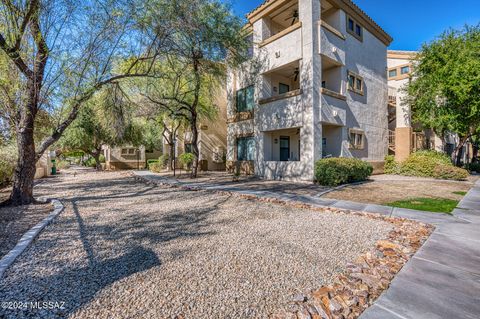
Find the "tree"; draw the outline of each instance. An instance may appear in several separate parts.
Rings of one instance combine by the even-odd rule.
[[[33,181],[36,163],[45,151],[60,138],[69,125],[74,121],[82,105],[91,98],[96,91],[108,84],[119,81],[125,78],[150,75],[150,68],[159,53],[154,49],[160,47],[164,37],[160,23],[153,33],[144,29],[137,16],[145,14],[145,8],[141,1],[111,0],[82,1],[80,6],[76,0],[0,0],[0,54],[20,75],[9,80],[9,85],[17,90],[16,99],[10,101],[12,112],[10,118],[16,137],[18,153],[12,191],[7,203],[14,205],[28,204],[34,202],[33,191]],[[52,113],[59,109],[67,111],[56,113],[67,114],[56,125],[49,135],[36,145],[34,135],[37,117],[42,109]],[[119,72],[115,72],[114,63],[122,58],[128,59],[129,64]]]
[[[479,129],[480,118],[480,26],[471,27],[467,26],[461,30],[449,30],[443,33],[439,38],[428,44],[423,45],[414,68],[413,78],[407,89],[408,96],[407,101],[411,106],[414,120],[432,129],[442,137],[446,131],[456,132],[459,136],[460,140],[452,155],[452,161],[460,166],[461,153],[460,151],[468,139]]]
[[[213,96],[219,88],[214,85],[221,83],[225,76],[227,67],[239,65],[248,59],[248,43],[242,21],[234,15],[228,6],[218,0],[158,0],[152,2],[155,9],[148,12],[153,28],[157,28],[168,16],[170,34],[167,41],[168,45],[162,48],[165,58],[162,62],[167,70],[161,80],[151,87],[145,94],[152,103],[165,109],[174,118],[183,117],[188,121],[192,137],[192,150],[195,157],[191,174],[194,179],[197,173],[199,159],[198,138],[198,123],[200,108],[206,110],[208,106],[213,106]]]
[[[111,85],[97,94],[82,107],[76,119],[61,138],[59,142],[63,150],[69,151],[80,150],[93,157],[95,160],[97,170],[101,170],[100,156],[102,152],[102,146],[106,145],[111,146],[120,145],[126,143],[132,144],[136,146],[142,142],[142,137],[141,130],[134,121],[132,116],[129,111],[130,106],[124,95],[120,90],[119,85]]]

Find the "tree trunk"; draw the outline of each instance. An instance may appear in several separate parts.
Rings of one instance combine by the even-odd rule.
[[[454,162],[455,166],[461,166],[461,150],[465,144],[469,137],[470,136],[468,136],[460,138],[458,145],[455,148],[453,153],[452,154],[452,161]]]
[[[96,170],[101,171],[102,169],[101,163],[100,160],[100,153],[94,153],[96,154],[92,155],[95,161],[96,166]]]
[[[171,171],[175,170],[174,169],[174,159],[175,161],[174,154],[174,143],[169,143],[169,156],[168,161],[169,165],[168,166]]]
[[[33,133],[33,123],[30,127],[17,131],[17,136],[18,158],[16,167],[14,172],[13,187],[7,204],[14,206],[25,205],[30,204],[35,202],[33,195],[33,185],[36,168],[36,157]]]
[[[192,113],[191,124],[190,122],[192,133],[192,148],[194,156],[194,159],[192,167],[191,176],[192,178],[196,178],[198,169],[199,159],[198,138],[197,119],[197,115],[195,111],[193,111]]]

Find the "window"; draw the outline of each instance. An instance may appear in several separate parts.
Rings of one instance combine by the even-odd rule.
[[[410,67],[408,66],[405,66],[401,67],[400,73],[403,74],[401,75],[408,74],[410,71]]]
[[[193,148],[192,143],[185,143],[184,146],[184,152],[187,153],[193,153]]]
[[[279,83],[279,94],[283,94],[289,92],[290,90],[289,85],[281,83]]]
[[[121,155],[135,155],[136,151],[135,148],[122,148],[121,151]]]
[[[363,27],[358,23],[351,17],[348,17],[347,20],[347,32],[354,36],[356,38],[360,41],[363,41]]]
[[[240,137],[242,138],[237,138],[237,160],[240,161],[250,161],[254,160],[255,145],[255,141],[253,137]]]
[[[326,81],[322,81],[321,86],[322,88],[326,88]]]
[[[397,75],[397,69],[391,69],[388,74],[389,78],[396,77]]]
[[[290,137],[286,136],[281,136],[280,139],[280,161],[288,161],[290,157]]]
[[[348,29],[353,32],[354,31],[354,27],[355,23],[353,20],[354,19],[349,18],[348,21]]]
[[[349,133],[349,138],[350,148],[355,149],[363,149],[364,147],[364,132],[360,130],[357,130],[351,129]]]
[[[355,33],[360,37],[362,37],[362,30],[361,25],[360,27],[357,23],[355,30]]]
[[[236,104],[237,112],[245,112],[252,111],[254,107],[254,86],[250,86],[245,88],[241,89],[236,92]]]
[[[348,74],[348,89],[355,92],[355,93],[363,95],[364,91],[364,89],[363,78],[358,75],[353,73],[349,71]]]

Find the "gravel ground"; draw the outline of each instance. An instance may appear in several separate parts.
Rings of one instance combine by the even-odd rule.
[[[344,269],[344,265],[372,247],[391,230],[390,224],[358,216],[309,211],[200,191],[192,192],[160,188],[140,183],[122,173],[100,173],[88,172],[47,181],[37,188],[37,195],[52,195],[64,198],[65,210],[40,236],[6,273],[6,277],[0,283],[0,301],[48,301],[63,309],[0,310],[0,317],[13,318],[35,317],[40,318],[66,317],[75,318],[172,318],[179,313],[186,318],[261,318],[288,305],[298,293],[306,293],[332,281],[334,276]]]
[[[52,212],[53,208],[52,204],[38,204],[34,205],[30,205],[15,207],[4,207],[0,208],[0,258],[7,254],[12,249],[13,249],[23,235],[29,230]]]

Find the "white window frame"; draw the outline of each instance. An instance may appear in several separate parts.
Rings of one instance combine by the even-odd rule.
[[[349,141],[349,148],[352,149],[360,150],[364,149],[365,139],[365,134],[363,130],[355,129],[349,129],[349,133],[348,137]],[[353,139],[352,137],[353,134]]]
[[[349,90],[361,95],[364,95],[364,91],[365,83],[363,77],[353,72],[349,71],[348,70],[347,77],[347,86]],[[351,77],[353,77],[353,86],[351,85],[350,80]],[[360,87],[358,87],[358,82],[356,81],[360,81]]]

